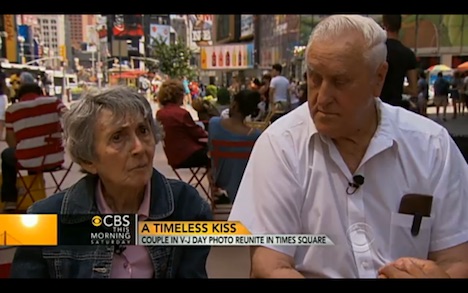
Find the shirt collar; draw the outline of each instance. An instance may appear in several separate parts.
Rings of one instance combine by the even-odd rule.
[[[148,218],[149,217],[150,209],[150,198],[151,182],[147,182],[149,183],[145,186],[144,196],[143,200],[139,208],[138,213],[140,220],[144,220]],[[114,213],[110,207],[109,207],[104,198],[101,185],[101,181],[99,179],[96,188],[96,202],[98,210],[103,214],[112,214]]]

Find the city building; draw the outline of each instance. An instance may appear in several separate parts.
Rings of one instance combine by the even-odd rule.
[[[261,75],[258,65],[258,51],[256,39],[257,38],[256,31],[258,24],[258,15],[215,15],[213,21],[212,37],[214,45],[202,47],[201,54],[201,68],[215,72],[217,85],[230,86],[235,78],[243,85],[248,86],[252,77],[257,77]],[[212,77],[209,82],[212,83]]]
[[[300,43],[300,15],[259,15],[258,32],[259,68],[266,69],[270,69],[273,64],[278,63],[282,65],[284,69],[282,74],[288,77],[293,76],[301,78],[300,69],[296,69],[297,65],[295,57],[295,50]]]
[[[71,45],[76,49],[80,49],[82,43],[93,43],[94,39],[92,33],[95,29],[97,22],[96,15],[90,14],[85,15],[67,15],[70,23],[70,33]]]

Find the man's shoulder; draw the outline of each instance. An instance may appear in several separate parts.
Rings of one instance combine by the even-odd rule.
[[[277,83],[279,79],[279,76],[274,76],[276,77],[272,77],[272,79],[270,81],[270,85],[274,83]]]
[[[24,101],[20,101],[11,105],[8,107],[8,111],[12,112],[23,109],[30,109],[41,106],[49,104],[58,104],[60,101],[55,97],[39,97],[33,100]]]
[[[309,108],[307,103],[304,103],[296,109],[283,116],[278,119],[268,127],[265,130],[262,135],[264,134],[270,137],[270,140],[275,141],[279,143],[283,143],[286,136],[295,141],[305,139],[310,135],[309,131],[309,127],[313,128],[313,122],[310,116]]]
[[[279,75],[279,78],[283,84],[287,84],[289,87],[290,82],[289,82],[288,78],[284,77],[286,76],[281,75],[280,77]]]
[[[400,107],[392,106],[388,104],[384,104],[384,111],[389,117],[393,127],[399,132],[406,134],[398,137],[416,139],[415,134],[419,134],[422,136],[417,136],[418,141],[422,137],[427,137],[427,138],[441,135],[444,132],[445,128],[441,125],[430,119]]]

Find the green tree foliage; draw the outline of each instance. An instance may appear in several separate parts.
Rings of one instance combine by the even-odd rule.
[[[152,58],[159,60],[159,64],[155,64],[152,62],[146,62],[146,66],[151,70],[157,71],[158,70],[172,78],[181,78],[185,76],[189,78],[193,77],[195,73],[189,63],[194,53],[190,49],[184,42],[179,41],[174,44],[167,44],[164,40],[153,38],[151,57]]]

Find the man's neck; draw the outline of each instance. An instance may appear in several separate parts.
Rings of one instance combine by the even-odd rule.
[[[387,39],[390,39],[399,40],[399,36],[398,32],[393,32],[387,31]]]
[[[375,110],[370,113],[366,119],[362,120],[362,127],[356,130],[354,134],[347,137],[333,139],[338,149],[346,151],[347,150],[351,151],[352,150],[362,149],[366,150],[369,143],[377,130],[378,122],[377,104],[374,107]]]

